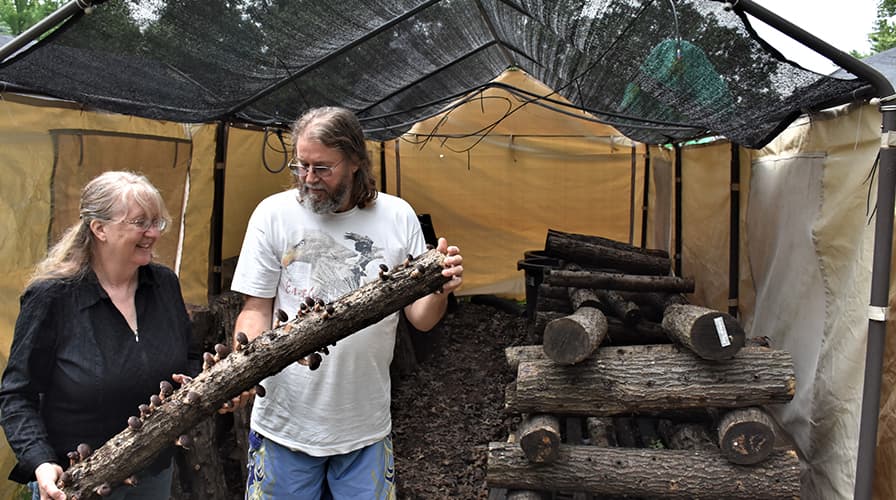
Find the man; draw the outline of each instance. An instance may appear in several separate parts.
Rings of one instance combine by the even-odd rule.
[[[273,310],[296,311],[307,297],[330,302],[370,281],[378,279],[381,263],[391,268],[427,250],[418,219],[409,204],[399,198],[377,192],[360,123],[349,110],[329,107],[310,110],[294,123],[295,158],[290,167],[295,176],[296,187],[263,200],[251,216],[231,288],[245,295],[245,303],[236,323],[235,332],[245,332],[250,339],[272,327]],[[330,349],[317,370],[296,363],[263,382],[267,396],[255,399],[251,420],[247,498],[298,499],[336,498],[371,499],[395,497],[391,433],[389,364],[392,360],[398,313],[349,336]],[[436,248],[446,256],[443,274],[451,279],[440,292],[426,296],[405,307],[404,314],[414,327],[424,332],[436,325],[446,310],[448,294],[462,285],[462,256],[442,238]]]

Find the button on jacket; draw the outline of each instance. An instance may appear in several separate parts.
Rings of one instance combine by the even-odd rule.
[[[151,394],[158,393],[160,380],[171,380],[172,373],[194,373],[199,359],[198,352],[191,350],[191,330],[177,277],[169,268],[152,263],[139,268],[135,301],[139,331],[135,333],[98,282],[94,272],[77,281],[48,280],[31,284],[22,295],[9,359],[0,388],[0,422],[19,463],[9,475],[13,481],[24,482],[34,479],[34,469],[43,462],[55,462],[65,468],[69,465],[66,454],[85,442],[95,449],[126,427],[128,416],[138,415],[138,405],[149,402]],[[168,448],[147,468],[153,472],[169,465],[174,450]]]

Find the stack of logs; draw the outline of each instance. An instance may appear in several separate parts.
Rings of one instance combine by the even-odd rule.
[[[728,314],[688,303],[681,294],[694,292],[694,280],[671,276],[669,256],[663,251],[642,249],[599,237],[548,230],[544,254],[557,259],[557,267],[545,270],[530,325],[539,345],[508,347],[505,357],[518,376],[506,391],[506,409],[521,418],[509,440],[489,444],[487,479],[493,498],[533,499],[538,498],[644,498],[799,498],[799,459],[761,406],[791,401],[796,385],[790,354],[770,348],[766,338],[748,338],[737,320]]]

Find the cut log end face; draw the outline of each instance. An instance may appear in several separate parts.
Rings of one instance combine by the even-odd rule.
[[[739,323],[732,316],[722,313],[711,313],[698,318],[694,323],[691,333],[692,346],[695,353],[704,359],[713,360],[725,360],[733,358],[745,344],[746,335]]]
[[[731,427],[725,435],[725,440],[721,444],[721,450],[726,459],[733,463],[741,465],[751,465],[766,460],[773,450],[774,440],[774,431],[760,422],[749,421],[736,424]]]
[[[520,445],[530,462],[535,463],[550,463],[555,461],[559,454],[559,448],[560,444],[556,435],[549,429],[538,429],[521,438]]]
[[[543,340],[543,347],[546,355],[555,361],[562,364],[575,364],[583,359],[579,353],[590,353],[589,349],[593,349],[587,337],[587,333],[582,330],[579,324],[567,318],[559,318],[552,321],[545,330]]]

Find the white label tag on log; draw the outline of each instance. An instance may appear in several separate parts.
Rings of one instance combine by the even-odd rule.
[[[725,326],[723,317],[720,316],[713,319],[717,333],[722,347],[727,347],[731,345],[729,337],[727,330]]]

